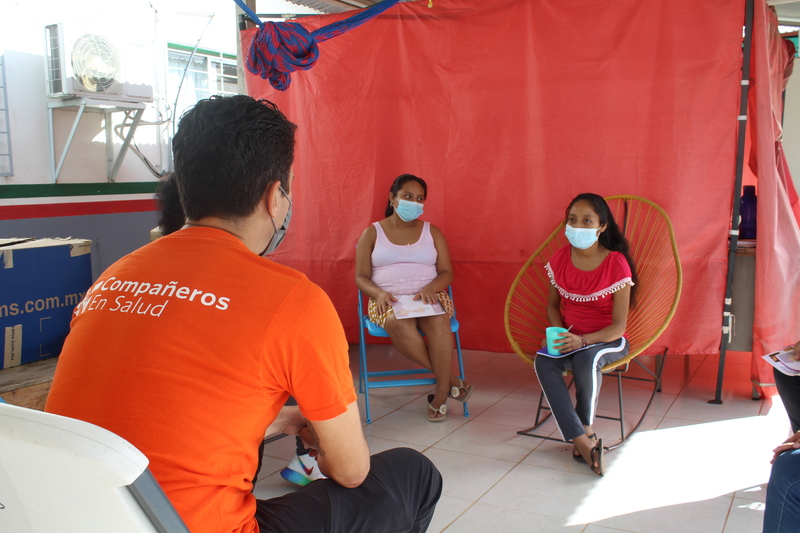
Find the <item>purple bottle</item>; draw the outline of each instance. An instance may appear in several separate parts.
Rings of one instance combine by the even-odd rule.
[[[740,209],[741,220],[739,228],[739,237],[743,239],[756,239],[757,233],[757,197],[755,193],[755,186],[747,185],[743,187],[744,193],[741,198]]]

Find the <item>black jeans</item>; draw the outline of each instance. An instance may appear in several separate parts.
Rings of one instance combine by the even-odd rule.
[[[773,368],[774,379],[779,395],[789,417],[793,433],[800,430],[800,376],[789,376]]]
[[[347,489],[329,479],[315,481],[293,493],[268,500],[257,500],[256,519],[262,533],[287,533],[291,532],[314,533],[422,533],[427,530],[442,492],[442,477],[432,462],[420,453],[407,448],[396,448],[372,456],[370,472],[365,481],[357,488]]]

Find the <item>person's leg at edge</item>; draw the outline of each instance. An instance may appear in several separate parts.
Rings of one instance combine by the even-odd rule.
[[[774,380],[781,400],[788,415],[793,432],[800,431],[800,376],[789,376],[773,368]]]
[[[620,359],[628,353],[627,341],[620,339],[619,340],[583,350],[575,354],[573,361],[573,373],[575,377],[576,395],[576,404],[575,409],[585,429],[586,444],[592,447],[596,445],[597,439],[593,426],[600,388],[602,383],[602,374],[599,370],[605,365]],[[580,450],[577,442],[575,447]]]
[[[571,356],[560,358],[552,358],[544,356],[537,356],[534,360],[534,368],[547,402],[556,421],[563,438],[568,441],[584,433],[582,424],[574,409],[563,373],[566,368]]]
[[[405,357],[429,370],[431,369],[431,363],[428,354],[427,347],[423,338],[417,328],[417,319],[412,318],[400,319],[395,318],[394,315],[390,315],[385,321],[384,328],[389,335],[395,348]]]
[[[437,408],[446,402],[451,389],[452,367],[452,362],[454,350],[454,344],[453,335],[450,328],[450,320],[447,314],[442,314],[418,318],[418,325],[428,339],[427,349],[431,364],[431,368],[436,380],[436,386],[433,400],[430,404]]]
[[[442,374],[447,378],[441,379],[432,361],[433,357],[429,352],[429,347],[417,328],[423,329],[428,326],[422,324],[425,318],[415,319],[398,319],[391,315],[386,320],[384,327],[390,337],[395,348],[405,357],[432,372],[437,380],[437,387],[432,406],[438,407],[445,402],[452,386],[459,386],[459,379],[450,373],[453,350],[453,339],[449,327],[449,317],[446,321],[446,328],[449,339],[449,355],[447,362],[447,372]],[[440,399],[440,385],[444,392]],[[434,318],[446,317],[448,315],[438,315]],[[448,349],[446,348],[441,349],[442,353]],[[442,336],[445,343],[448,339]]]
[[[573,372],[575,376],[576,394],[576,411],[587,431],[593,433],[592,426],[597,405],[599,392],[602,382],[602,374],[599,370],[605,365],[620,359],[628,353],[627,341],[620,340],[590,348],[576,353],[573,362]]]
[[[800,521],[800,449],[782,453],[776,460],[773,465],[767,489],[763,528],[763,533],[791,533],[796,532]]]
[[[534,367],[541,386],[563,438],[567,441],[572,441],[576,449],[587,463],[592,463],[592,449],[595,445],[594,441],[588,438],[581,420],[574,409],[564,377],[562,373],[571,363],[572,355],[561,358],[552,358],[545,356],[537,356],[534,360]],[[593,466],[597,466],[595,461]]]
[[[261,533],[284,533],[301,531],[305,533],[366,533],[399,532],[422,533],[426,531],[431,520],[442,489],[441,475],[430,460],[418,452],[405,448],[396,448],[372,456],[370,472],[363,484],[356,488],[347,489],[328,479],[315,481],[293,493],[277,498],[257,501],[256,517]]]

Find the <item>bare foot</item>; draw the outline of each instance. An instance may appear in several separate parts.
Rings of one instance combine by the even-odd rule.
[[[597,442],[597,435],[592,431],[587,430],[586,437],[590,440],[592,447],[596,446]],[[581,462],[585,462],[576,445],[573,448],[573,458],[577,461]]]

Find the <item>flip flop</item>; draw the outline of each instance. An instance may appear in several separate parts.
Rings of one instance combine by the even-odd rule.
[[[433,422],[441,422],[446,420],[447,407],[444,403],[437,408],[433,407],[431,404],[434,398],[434,394],[429,394],[427,398],[427,406],[428,410],[426,414],[428,421]],[[431,415],[431,411],[433,411],[433,416]],[[438,414],[443,416],[435,416]]]
[[[572,456],[575,461],[581,463],[586,463],[582,456],[579,454],[575,455],[574,450]],[[589,439],[597,439],[597,437],[596,433],[592,433],[594,434],[588,436]]]
[[[474,390],[474,386],[472,385],[464,386],[464,382],[461,378],[457,378],[459,382],[459,386],[455,386],[451,387],[450,395],[449,396],[457,401],[464,403],[468,401],[472,394]],[[463,389],[465,392],[462,396],[461,392]]]

